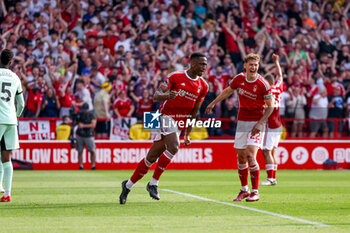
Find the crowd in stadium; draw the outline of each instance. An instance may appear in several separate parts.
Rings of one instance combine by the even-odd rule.
[[[296,0],[248,0],[244,1],[234,0],[158,0],[151,1],[79,0],[24,0],[20,1],[0,0],[0,49],[7,48],[15,53],[15,61],[11,69],[20,77],[25,91],[26,105],[23,117],[60,117],[70,114],[70,108],[77,112],[84,103],[89,104],[89,109],[94,110],[98,118],[137,117],[141,120],[143,112],[156,109],[159,104],[152,101],[152,95],[159,85],[170,72],[187,69],[190,54],[197,51],[206,54],[208,61],[208,70],[204,77],[209,83],[209,92],[200,111],[201,117],[227,118],[231,120],[219,131],[210,130],[210,135],[234,134],[234,123],[238,105],[237,95],[233,95],[221,105],[216,106],[213,116],[204,114],[205,107],[223,90],[234,76],[243,71],[243,57],[252,51],[262,57],[259,74],[274,74],[274,64],[271,57],[274,52],[280,57],[284,78],[284,91],[282,97],[280,112],[283,118],[298,118],[288,126],[292,137],[316,136],[317,132],[322,132],[323,136],[333,136],[336,128],[346,136],[350,105],[350,10],[350,2],[343,0],[334,1]],[[306,119],[317,119],[320,123],[310,129]],[[321,120],[343,118],[338,124]]]

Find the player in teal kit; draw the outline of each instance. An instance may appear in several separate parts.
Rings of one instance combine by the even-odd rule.
[[[13,168],[11,160],[11,151],[19,148],[19,143],[17,129],[18,120],[17,119],[21,114],[24,107],[24,100],[22,90],[21,82],[17,75],[10,70],[9,69],[13,56],[12,50],[5,49],[1,52],[0,67],[0,135],[1,155],[0,180],[3,176],[5,186],[4,195],[0,198],[0,202],[11,202],[11,192]],[[15,104],[16,99],[17,111]]]

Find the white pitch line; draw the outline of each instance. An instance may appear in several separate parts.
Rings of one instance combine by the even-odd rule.
[[[189,193],[185,193],[167,189],[160,189],[160,190],[177,194],[194,198],[210,202],[231,206],[248,210],[261,213],[279,217],[303,223],[321,227],[329,227],[331,226],[323,223],[314,222],[295,217],[290,216],[282,214],[280,214],[268,211],[258,209],[250,207],[235,204],[211,199],[194,195]]]

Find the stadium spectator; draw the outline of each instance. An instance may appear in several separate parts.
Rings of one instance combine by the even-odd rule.
[[[338,121],[337,127],[338,137],[341,137],[342,132],[343,128],[343,122],[342,118],[344,118],[344,111],[345,103],[344,98],[341,94],[342,89],[339,86],[334,88],[334,92],[328,99],[328,106],[329,110],[328,113],[328,117],[331,121],[328,122],[329,133],[329,137],[334,137],[335,127],[335,123],[336,122],[331,119],[337,118],[335,119],[342,119]]]
[[[79,111],[76,119],[76,123],[78,128],[76,132],[77,136],[76,141],[77,142],[76,147],[78,154],[79,169],[82,170],[84,169],[83,164],[83,151],[85,146],[86,146],[89,153],[90,153],[91,169],[94,170],[96,169],[95,164],[95,150],[96,146],[94,140],[94,133],[96,126],[96,117],[93,111],[89,110],[89,105],[86,103],[84,103]]]
[[[297,120],[294,120],[292,124],[291,137],[303,137],[303,129],[305,121],[304,122],[305,117],[305,113],[304,106],[307,105],[307,101],[305,96],[305,92],[306,92],[305,88],[300,89],[296,87],[290,87],[291,91],[289,93],[289,97],[286,103],[287,107],[288,117],[290,118],[294,118]]]
[[[45,93],[43,100],[43,102],[41,108],[40,117],[58,117],[59,115],[60,103],[58,97],[59,96],[56,96],[53,89],[52,88],[48,88]]]
[[[40,89],[39,85],[36,84],[28,87],[27,86],[28,96],[25,109],[24,108],[23,116],[26,117],[30,117],[34,119],[35,121],[39,116],[41,111],[41,107],[43,98],[42,94],[40,93]]]
[[[327,119],[328,111],[328,107],[327,90],[325,89],[321,89],[319,94],[317,94],[313,97],[309,117],[311,119],[310,124],[310,130],[311,132],[309,137],[314,138],[321,129],[323,137],[328,137],[328,131],[329,131],[326,120]]]
[[[112,85],[108,82],[104,82],[101,87],[101,90],[97,92],[94,98],[94,108],[95,114],[97,118],[102,118],[105,120],[98,120],[96,126],[96,130],[97,136],[103,137],[107,137],[110,129],[110,122],[111,116],[109,112],[110,111],[111,99],[110,94],[109,94],[112,88]]]
[[[135,109],[134,105],[131,100],[131,99],[126,96],[126,92],[125,90],[121,90],[121,91],[118,98],[115,101],[113,105],[114,117],[116,118],[120,118],[131,117]]]
[[[76,106],[82,107],[81,106],[86,103],[88,105],[90,111],[93,110],[93,106],[92,101],[91,94],[87,88],[86,88],[84,80],[80,79],[76,80],[76,90],[75,94],[78,98],[79,100],[76,104]]]
[[[143,89],[142,95],[141,97],[137,97],[131,90],[130,95],[132,98],[138,105],[137,104],[136,116],[138,120],[142,120],[144,112],[148,112],[152,111],[153,102],[153,98],[151,97],[149,89]]]
[[[93,67],[91,71],[90,80],[92,81],[90,81],[94,88],[95,92],[99,92],[97,91],[101,90],[101,86],[107,81],[105,77],[99,71],[97,67]]]
[[[68,140],[70,138],[71,132],[70,120],[69,116],[63,116],[62,119],[62,123],[56,127],[55,131],[56,133],[56,140]]]

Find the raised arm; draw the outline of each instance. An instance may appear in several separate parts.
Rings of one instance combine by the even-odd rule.
[[[276,74],[276,80],[280,80],[278,81],[283,82],[283,78],[282,71],[279,61],[279,56],[275,54],[274,55],[273,53],[272,58],[275,64]]]

